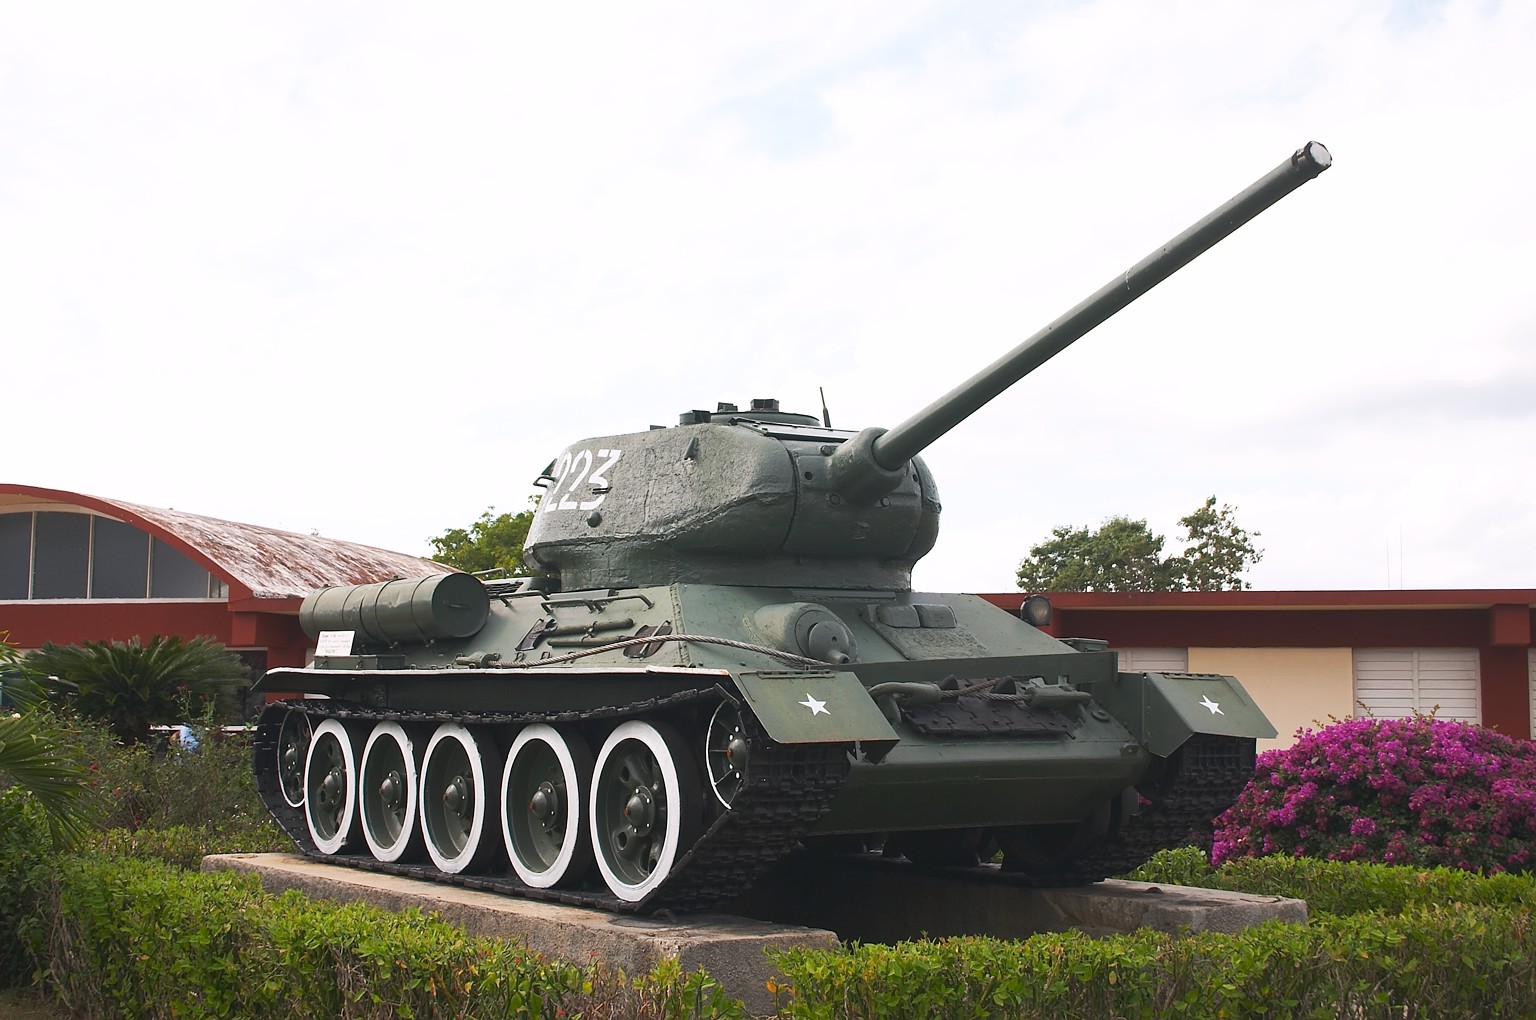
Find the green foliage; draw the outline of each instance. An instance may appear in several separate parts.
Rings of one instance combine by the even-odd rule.
[[[774,957],[789,981],[780,994],[781,1015],[800,1018],[868,1017],[921,1018],[1185,1017],[1194,1020],[1223,1017],[1442,1018],[1530,1016],[1536,1007],[1536,987],[1530,977],[1536,958],[1529,913],[1459,905],[1414,909],[1398,915],[1375,913],[1320,918],[1305,926],[1269,922],[1237,934],[1206,932],[1182,936],[1146,930],[1097,940],[1076,932],[1035,936],[1020,943],[965,937],[888,946],[868,944],[837,953],[795,948]]]
[[[1236,858],[1213,868],[1202,848],[1185,848],[1160,853],[1126,877],[1138,881],[1191,886],[1306,900],[1310,914],[1348,915],[1375,911],[1394,914],[1417,909],[1430,909],[1442,904],[1465,904],[1520,911],[1536,911],[1536,877],[1506,873],[1485,876],[1447,867],[1422,868],[1282,855]]]
[[[1134,520],[1121,516],[1110,517],[1098,528],[1059,526],[1052,530],[1052,538],[1031,547],[1029,557],[1021,562],[1017,574],[1018,587],[1033,592],[1087,591],[1167,591],[1240,589],[1248,586],[1241,578],[1242,572],[1262,559],[1262,552],[1252,544],[1257,532],[1251,534],[1236,523],[1234,507],[1224,504],[1217,508],[1215,496],[1178,522],[1185,529],[1185,552],[1164,556],[1164,536],[1153,533],[1145,519]]]
[[[1253,539],[1261,536],[1258,532],[1249,533],[1236,523],[1234,507],[1226,503],[1218,508],[1214,494],[1199,508],[1177,522],[1185,531],[1185,540],[1188,546],[1178,559],[1182,567],[1183,589],[1198,591],[1241,590],[1252,587],[1240,577],[1244,571],[1262,560],[1263,552],[1253,544]]]
[[[217,695],[247,677],[249,670],[239,658],[214,640],[202,636],[187,640],[177,636],[155,636],[145,645],[136,636],[128,641],[90,642],[68,646],[49,644],[28,656],[28,666],[45,681],[51,699],[85,718],[105,721],[125,743],[138,743],[148,740],[152,725],[176,723],[201,714]]]
[[[271,849],[278,830],[257,795],[251,764],[250,734],[244,731],[226,732],[211,727],[195,749],[172,743],[162,750],[147,743],[123,745],[104,730],[81,726],[70,734],[71,753],[86,767],[88,791],[98,804],[100,826],[106,830],[121,829],[132,832],[180,827],[203,831],[213,841],[246,838],[253,844],[243,850]]]
[[[1175,591],[1179,580],[1175,565],[1161,556],[1164,538],[1151,532],[1145,520],[1134,521],[1118,516],[1109,519],[1097,530],[1061,526],[1053,529],[1051,539],[1030,548],[1031,558],[1021,563],[1018,572],[1018,586],[1029,591]]]
[[[597,1016],[742,1017],[741,1007],[703,973],[684,974],[675,962],[633,982],[615,970],[549,961],[512,941],[476,937],[415,911],[394,912],[357,904],[311,902],[296,892],[274,897],[263,893],[254,875],[182,873],[151,862],[78,858],[60,872],[47,917],[50,952],[46,974],[57,997],[76,1015],[120,1015],[126,1017],[215,1017],[376,1018]]]
[[[536,509],[532,507],[517,514],[507,513],[493,515],[495,507],[490,507],[468,529],[454,528],[428,540],[434,548],[433,560],[470,573],[500,569],[512,574],[525,574],[521,553]]]
[[[17,788],[0,789],[0,988],[25,981],[34,969],[34,959],[30,950],[37,928],[37,918],[56,855],[48,818],[37,801]]]
[[[65,843],[79,836],[87,824],[89,815],[83,802],[85,771],[67,756],[49,718],[38,709],[24,714],[0,715],[0,791],[11,787],[33,799],[44,812],[54,841]]]

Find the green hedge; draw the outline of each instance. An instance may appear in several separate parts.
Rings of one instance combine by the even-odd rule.
[[[1213,870],[1204,851],[1194,847],[1163,852],[1129,875],[1131,879],[1304,899],[1311,914],[1347,915],[1369,911],[1396,913],[1415,907],[1429,908],[1451,903],[1536,910],[1536,876],[1504,873],[1485,876],[1446,867],[1426,868],[1284,856],[1234,859]]]
[[[1313,921],[1304,926],[1269,923],[1239,934],[1202,933],[1183,937],[1148,931],[1097,940],[1077,933],[1043,935],[1017,942],[970,938],[779,953],[781,1015],[800,1018],[1167,1017],[1205,1018],[1265,1016],[1391,1018],[1536,1017],[1535,881],[1529,878],[1277,858],[1235,862],[1215,871],[1188,851],[1154,860],[1143,875],[1180,874],[1180,880],[1267,894],[1305,895],[1313,901]],[[252,876],[186,873],[161,862],[96,856],[64,858],[53,872],[37,923],[21,926],[45,967],[48,986],[75,1015],[139,1017],[279,1016],[333,1018],[578,1016],[595,1017],[740,1017],[742,1008],[703,973],[685,975],[673,964],[631,981],[610,970],[548,961],[508,941],[476,938],[421,914],[309,901],[295,893],[269,897]]]
[[[632,982],[613,971],[549,961],[510,941],[474,937],[416,911],[394,912],[362,905],[313,902],[296,893],[266,895],[255,876],[187,873],[154,861],[73,858],[63,862],[45,919],[47,983],[64,1006],[76,1015],[136,1018],[273,1017],[317,1018],[505,1017],[583,1015],[679,1017],[740,1015],[740,1007],[702,973],[684,975],[674,963]]]
[[[1307,899],[1312,921],[1304,926],[1269,923],[1238,934],[1204,933],[1180,937],[1148,931],[1098,940],[1075,933],[1041,935],[1018,943],[976,938],[853,947],[842,953],[791,951],[777,961],[788,979],[781,993],[782,1013],[795,1017],[979,1018],[984,1017],[1159,1017],[1216,1018],[1271,1016],[1391,1018],[1536,1017],[1536,878],[1503,874],[1486,877],[1446,868],[1424,869],[1282,857],[1234,860],[1214,870],[1203,851],[1192,848],[1162,853],[1129,877],[1139,880]]]
[[[1482,907],[1413,908],[1397,917],[1377,913],[1324,918],[1302,927],[1271,922],[1237,935],[1205,933],[1182,937],[1147,931],[1099,940],[1075,933],[1037,936],[1018,943],[968,937],[890,946],[865,945],[837,954],[793,949],[778,958],[788,982],[781,1000],[784,1015],[803,1018],[873,1017],[947,1020],[951,1018],[1182,1017],[1192,1020],[1239,1017],[1374,1018],[1405,1020],[1536,1016],[1536,954],[1529,913]]]

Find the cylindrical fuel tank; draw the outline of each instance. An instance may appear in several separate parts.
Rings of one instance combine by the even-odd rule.
[[[479,632],[488,617],[489,600],[484,585],[473,574],[453,573],[353,586],[331,586],[311,593],[302,603],[299,616],[301,627],[313,639],[323,631],[351,630],[367,642],[419,642],[440,638],[464,638]]]

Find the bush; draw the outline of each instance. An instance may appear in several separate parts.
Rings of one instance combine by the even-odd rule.
[[[0,789],[0,988],[29,980],[36,964],[31,949],[37,929],[36,919],[48,880],[55,870],[56,856],[46,815],[36,802],[17,788]]]
[[[147,861],[72,858],[54,883],[50,912],[48,977],[56,995],[74,1015],[141,1017],[252,1017],[373,1018],[586,1016],[591,1017],[742,1016],[741,1006],[701,972],[684,975],[674,961],[633,982],[615,970],[549,961],[512,941],[472,936],[414,910],[395,912],[358,904],[311,902],[295,891],[274,897],[262,892],[256,875],[186,873]]]
[[[1320,919],[1304,926],[1270,922],[1237,934],[1206,932],[1183,937],[1146,930],[1098,940],[1077,932],[1040,935],[1018,943],[968,937],[896,945],[862,945],[840,953],[795,948],[774,957],[788,981],[780,990],[781,1015],[812,1020],[852,1017],[975,1020],[983,1018],[1148,1017],[1218,1018],[1275,1016],[1321,1018],[1401,1018],[1530,1017],[1536,1009],[1536,953],[1529,912],[1458,906],[1414,910],[1394,917],[1373,913]]]
[[[1252,780],[1229,810],[1217,819],[1212,858],[1218,863],[1240,857],[1280,854],[1431,867],[1445,866],[1484,873],[1529,870],[1536,845],[1536,745],[1468,724],[1419,716],[1402,720],[1350,719],[1301,733],[1293,746],[1261,754]]]
[[[79,752],[86,756],[91,785],[101,799],[103,829],[161,829],[181,826],[206,828],[219,835],[278,833],[257,792],[251,766],[250,735],[244,732],[225,733],[214,727],[194,749],[172,743],[163,753],[147,744],[120,745],[104,731],[81,731]]]
[[[1536,910],[1536,877],[1506,873],[1484,876],[1446,867],[1425,868],[1278,856],[1232,859],[1213,869],[1204,851],[1195,847],[1161,852],[1127,877],[1137,881],[1195,886],[1268,896],[1280,896],[1306,900],[1310,915],[1348,915],[1371,912],[1390,914],[1457,904],[1530,912]]]

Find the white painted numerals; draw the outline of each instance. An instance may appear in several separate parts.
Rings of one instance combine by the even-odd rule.
[[[563,452],[555,464],[552,474],[554,480],[541,503],[541,512],[547,513],[559,510],[591,511],[601,505],[612,485],[607,476],[622,456],[622,450],[598,449],[595,454],[589,449]],[[578,500],[578,491],[586,483],[593,498]]]

